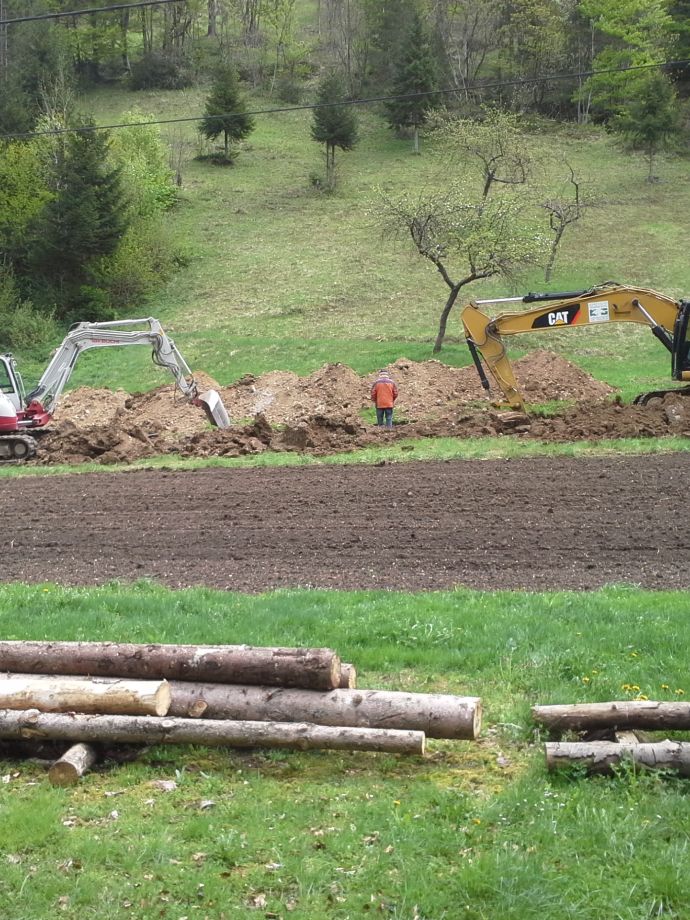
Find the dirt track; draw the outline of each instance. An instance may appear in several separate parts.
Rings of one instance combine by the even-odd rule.
[[[684,512],[690,461],[687,454],[610,459],[480,461],[270,470],[211,470],[182,473],[142,471],[3,481],[0,493],[0,512],[6,525],[0,543],[1,581],[91,584],[148,577],[174,587],[196,585],[256,592],[283,586],[424,590],[464,585],[480,588],[592,588],[609,583],[630,583],[652,588],[690,588],[690,529]]]

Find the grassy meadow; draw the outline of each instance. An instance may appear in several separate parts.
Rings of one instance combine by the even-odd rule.
[[[358,666],[360,686],[479,695],[485,704],[484,729],[477,743],[431,741],[425,759],[381,755],[153,748],[133,762],[96,770],[73,789],[51,789],[42,764],[0,761],[0,916],[15,920],[97,917],[180,920],[250,917],[349,920],[370,916],[412,920],[560,920],[690,918],[688,782],[621,769],[613,779],[547,775],[531,704],[635,698],[681,699],[690,692],[687,594],[614,586],[598,592],[542,594],[458,591],[438,593],[283,591],[255,597],[207,590],[171,591],[149,583],[68,590],[51,584],[48,559],[45,586],[0,585],[0,634],[5,638],[332,646]],[[183,266],[148,302],[132,306],[132,315],[160,317],[191,365],[227,385],[245,374],[281,369],[307,374],[326,362],[344,362],[362,374],[400,357],[428,360],[447,288],[406,242],[383,240],[375,211],[380,188],[391,194],[443,184],[445,168],[426,148],[415,158],[408,142],[395,139],[372,110],[361,110],[361,144],[350,154],[338,154],[339,184],[334,196],[316,192],[310,177],[322,173],[322,150],[310,138],[307,111],[262,116],[233,169],[194,162],[194,127],[163,128],[189,142],[179,203],[166,224]],[[471,287],[473,298],[584,287],[608,280],[643,285],[678,297],[690,293],[684,233],[690,202],[690,175],[682,159],[659,163],[660,182],[647,185],[643,161],[620,152],[603,131],[541,128],[530,135],[534,153],[550,152],[552,189],[565,180],[556,164],[573,163],[598,203],[568,232],[549,286],[535,271],[516,292],[493,280]],[[540,346],[554,350],[622,391],[623,398],[669,383],[669,356],[647,330],[615,327],[514,339],[515,357]],[[503,438],[463,442],[438,439],[333,458],[339,462],[517,455],[688,449],[683,439],[585,445],[507,445]],[[108,350],[83,356],[71,384],[142,390],[169,380],[151,364],[147,349]],[[162,119],[200,113],[202,91],[137,93],[105,89],[81,99],[102,124],[115,123],[133,107]],[[470,363],[455,316],[440,360],[457,366]],[[254,460],[204,462],[235,466],[279,462],[266,455]],[[24,366],[31,384],[45,365],[33,359]],[[160,464],[182,469],[190,464],[165,458]],[[315,462],[281,454],[281,463]],[[54,475],[62,469],[37,469],[28,474]],[[155,783],[175,781],[167,792]],[[254,109],[271,106],[257,97]]]
[[[167,233],[184,267],[145,303],[132,306],[132,315],[157,315],[171,331],[193,369],[203,369],[225,386],[245,374],[281,369],[307,374],[326,362],[343,362],[362,374],[401,356],[414,360],[428,360],[447,289],[434,267],[417,255],[410,242],[383,239],[377,209],[381,195],[441,188],[458,171],[471,177],[474,166],[458,162],[451,166],[423,143],[421,156],[413,156],[410,142],[395,138],[372,107],[359,108],[361,141],[354,151],[337,155],[339,183],[333,196],[315,190],[311,177],[323,175],[323,150],[310,139],[310,112],[297,111],[258,115],[255,129],[232,169],[193,160],[199,146],[194,123],[161,126],[162,135],[184,146],[186,158],[179,204],[166,220]],[[529,144],[535,159],[549,158],[540,168],[544,188],[554,195],[567,185],[567,161],[582,179],[582,195],[593,202],[585,217],[566,232],[551,284],[535,269],[513,291],[497,278],[469,286],[466,298],[502,296],[536,290],[569,290],[610,280],[646,286],[679,297],[690,289],[690,272],[685,261],[684,218],[690,204],[690,177],[683,159],[660,160],[658,183],[646,183],[642,158],[621,152],[603,130],[573,127],[559,130],[544,124],[530,127]],[[624,398],[668,382],[670,364],[667,353],[645,328],[610,327],[522,337],[511,341],[511,353],[517,356],[540,346],[559,351],[597,377],[621,388]],[[132,108],[161,119],[183,118],[203,111],[203,90],[128,93],[106,88],[81,99],[82,109],[96,114],[100,124],[118,124]],[[161,383],[162,376],[136,348],[88,354],[81,358],[71,384],[122,386],[133,391]],[[454,366],[470,363],[455,313],[441,360]],[[249,108],[257,112],[276,107],[270,100],[253,97]],[[43,367],[35,361],[26,367],[27,377],[37,376]]]
[[[146,583],[67,590],[52,585],[0,587],[0,622],[4,637],[275,644],[331,646],[358,666],[361,686],[482,696],[485,709],[484,731],[479,742],[429,741],[425,758],[349,753],[247,752],[156,746],[133,762],[99,768],[74,789],[50,788],[42,764],[2,763],[0,881],[4,915],[17,920],[98,916],[106,903],[112,918],[252,917],[347,918],[386,916],[411,920],[522,918],[640,918],[690,916],[690,895],[687,888],[689,807],[686,783],[668,775],[640,775],[624,769],[608,780],[546,774],[540,737],[528,711],[533,703],[637,697],[680,699],[688,692],[687,597],[681,593],[612,588],[596,592],[535,594],[458,591],[417,595],[376,592],[285,591],[257,597],[202,590],[174,592]]]

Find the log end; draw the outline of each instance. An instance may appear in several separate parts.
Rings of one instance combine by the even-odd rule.
[[[341,663],[340,678],[340,683],[338,689],[355,689],[356,687],[357,674],[354,665],[350,663]]]
[[[154,714],[157,716],[166,716],[169,712],[172,701],[172,694],[170,686],[167,680],[163,680],[156,692],[154,698]]]
[[[58,761],[49,768],[48,775],[49,781],[52,786],[65,787],[76,785],[80,778],[80,773],[72,764],[62,761]]]

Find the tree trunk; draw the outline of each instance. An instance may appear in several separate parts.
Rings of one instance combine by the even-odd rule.
[[[441,315],[439,324],[439,328],[433,349],[433,354],[440,353],[446,332],[447,321],[452,308],[455,303],[459,293],[460,287],[455,284],[452,288]]]
[[[54,786],[68,786],[75,785],[80,777],[84,775],[97,760],[97,751],[88,744],[79,743],[74,745],[59,759],[53,763],[48,772],[49,781]]]
[[[209,681],[224,683],[300,687],[308,689],[332,690],[340,686],[340,660],[334,651],[327,649],[260,647],[236,645],[213,646],[71,642],[21,641],[0,641],[0,671],[31,673]]]
[[[561,226],[557,230],[553,241],[551,247],[544,274],[545,282],[549,282],[552,276],[553,266],[554,266],[558,248],[566,226]]]
[[[14,711],[0,709],[0,739],[60,739],[74,742],[198,744],[212,746],[247,748],[278,748],[383,751],[395,753],[424,754],[425,738],[423,732],[343,727],[320,726],[311,724],[250,721],[237,722],[182,718],[40,713],[36,710]]]
[[[356,687],[357,675],[356,670],[354,665],[350,663],[341,663],[341,678],[339,686],[340,689],[353,689]]]
[[[481,699],[474,697],[463,697],[441,694],[423,694],[369,690],[353,690],[339,689],[326,693],[303,690],[181,682],[173,682],[170,715],[180,717],[191,716],[195,705],[201,701],[207,704],[202,714],[205,719],[215,719],[284,722],[304,722],[337,727],[383,728],[424,732],[428,737],[454,739],[476,739],[481,728]]]
[[[134,715],[150,715],[163,716],[168,713],[171,700],[170,684],[166,680],[144,681],[64,676],[20,674],[12,674],[5,676],[0,675],[0,709],[26,710],[34,708],[44,712],[71,712]]]
[[[681,702],[631,701],[616,701],[603,703],[537,706],[531,708],[534,720],[553,732],[562,732],[570,730],[593,730],[605,728],[616,729],[679,730],[690,729],[690,703]]]
[[[549,771],[577,765],[584,766],[589,773],[611,773],[614,767],[625,760],[630,760],[637,766],[650,769],[673,769],[683,776],[690,776],[690,743],[666,741],[657,743],[619,744],[612,742],[553,742],[545,744],[546,766]]]

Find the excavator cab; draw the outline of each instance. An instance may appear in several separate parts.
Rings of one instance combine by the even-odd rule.
[[[690,319],[690,301],[681,301],[679,311],[674,324],[673,335],[672,360],[672,379],[677,380],[690,380],[690,343],[687,338],[688,326]]]
[[[24,398],[24,385],[20,374],[16,367],[14,359],[12,355],[8,353],[0,355],[0,392],[12,405],[16,412],[23,408]]]

